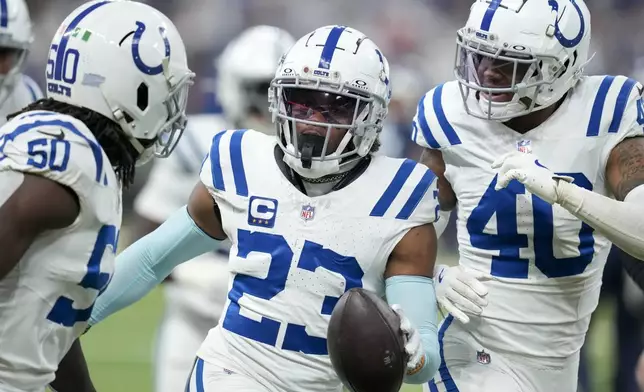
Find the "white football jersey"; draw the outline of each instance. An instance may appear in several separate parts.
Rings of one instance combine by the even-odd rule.
[[[226,369],[248,375],[262,383],[271,391],[340,391],[341,385],[330,364],[325,338],[331,311],[342,294],[353,287],[363,287],[384,296],[384,271],[390,254],[400,239],[413,227],[434,222],[437,218],[435,175],[423,165],[410,160],[374,156],[365,171],[346,187],[315,198],[301,193],[282,173],[275,160],[276,138],[251,130],[221,132],[214,137],[210,153],[202,166],[201,179],[219,206],[224,230],[232,243],[229,264],[232,274],[227,304],[218,326],[211,331],[197,355],[214,364],[223,364]]]
[[[552,206],[536,196],[529,194],[520,182],[514,181],[505,189],[495,191],[496,171],[490,167],[492,162],[503,154],[515,150],[533,153],[540,163],[554,172],[573,177],[575,184],[603,195],[609,195],[605,179],[605,167],[612,148],[626,137],[643,136],[644,108],[640,94],[642,87],[633,80],[620,76],[595,76],[585,78],[568,94],[561,106],[545,123],[521,135],[499,122],[480,120],[465,113],[457,82],[449,82],[432,89],[421,101],[414,121],[412,138],[421,146],[441,150],[446,166],[445,175],[458,197],[458,235],[460,264],[489,274],[497,279],[485,283],[489,289],[488,304],[480,318],[475,317],[466,326],[480,343],[494,350],[503,350],[526,356],[564,358],[576,353],[582,346],[591,315],[598,302],[603,268],[611,245],[607,239],[558,205]]]
[[[45,386],[54,379],[55,370],[75,339],[85,330],[95,300],[100,290],[106,287],[114,268],[114,254],[121,222],[121,187],[107,157],[93,135],[83,123],[72,117],[50,112],[38,111],[22,114],[0,128],[0,171],[11,171],[40,175],[71,188],[79,196],[80,212],[75,222],[67,228],[45,232],[34,241],[19,263],[0,283],[0,381],[0,390],[4,392],[42,392]],[[7,200],[8,194],[0,189],[0,200]]]
[[[33,102],[43,98],[43,94],[36,82],[27,75],[22,74],[17,78],[15,87],[11,90],[10,94],[4,101],[0,107],[0,127],[7,122],[7,115],[17,112]],[[0,93],[0,103],[5,98]]]
[[[190,116],[187,128],[172,154],[168,158],[156,160],[145,185],[135,199],[134,208],[137,214],[153,222],[162,223],[177,210],[186,204],[195,185],[199,180],[199,173],[204,159],[208,154],[213,136],[227,128],[225,120],[221,115],[204,114]],[[217,276],[224,270],[219,264],[227,263],[229,243],[225,242],[217,251],[204,254],[178,266],[173,270],[172,278],[189,290],[200,289],[210,292],[208,296],[212,303],[190,303],[190,308],[208,318],[216,318],[225,300],[226,287],[218,287],[222,278]]]

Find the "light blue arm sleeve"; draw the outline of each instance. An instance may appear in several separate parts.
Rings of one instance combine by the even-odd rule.
[[[176,266],[195,257],[207,252],[216,250],[221,242],[209,236],[201,230],[189,215],[185,205],[159,227],[124,250],[116,259],[115,272],[106,290],[96,300],[89,322],[90,326],[95,325],[110,315],[138,301],[168,276]]]
[[[401,306],[406,316],[419,332],[425,354],[425,364],[420,370],[412,375],[405,375],[405,383],[414,384],[420,384],[425,383],[432,379],[440,366],[440,356],[437,327],[438,311],[433,279],[427,277],[406,275],[398,275],[386,279],[386,296],[388,304],[397,304]]]

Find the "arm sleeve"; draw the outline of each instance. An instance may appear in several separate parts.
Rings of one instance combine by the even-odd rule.
[[[93,325],[98,323],[111,314],[138,301],[169,275],[176,266],[206,252],[216,249],[221,241],[212,238],[202,231],[188,214],[187,208],[183,207],[174,214],[158,228],[130,246],[117,257],[114,275],[107,289],[98,298],[93,309],[89,324]]]
[[[425,362],[423,367],[417,372],[412,375],[405,375],[405,383],[420,384],[427,382],[434,376],[440,365],[440,358],[437,321],[438,311],[433,279],[419,276],[407,276],[399,275],[385,279],[387,303],[400,305],[411,322],[419,332],[425,354]]]
[[[585,189],[565,181],[558,181],[557,190],[561,205],[574,215],[600,232],[613,243],[629,254],[639,259],[644,259],[644,185],[639,186],[630,191],[622,202]]]

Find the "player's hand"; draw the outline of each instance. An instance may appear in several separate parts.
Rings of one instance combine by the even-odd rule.
[[[557,180],[564,180],[570,182],[574,179],[570,177],[557,175],[540,163],[537,157],[533,154],[514,151],[502,156],[492,163],[492,168],[498,170],[498,177],[495,190],[505,189],[512,180],[516,180],[523,183],[528,191],[544,200],[550,204],[554,204],[558,202],[557,186]]]
[[[436,292],[437,300],[442,307],[462,323],[467,324],[470,320],[468,313],[474,315],[480,315],[488,303],[486,297],[488,293],[488,289],[480,281],[491,279],[481,272],[459,266],[450,267],[443,265],[438,265],[434,270]]]
[[[399,316],[401,325],[400,326],[405,338],[405,350],[408,357],[407,364],[407,374],[410,375],[415,373],[423,367],[425,362],[425,357],[420,334],[416,328],[412,325],[410,321],[405,315],[400,305],[394,304],[390,306]]]

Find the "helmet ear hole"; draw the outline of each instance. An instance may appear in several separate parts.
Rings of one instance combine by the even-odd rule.
[[[137,89],[137,106],[141,111],[145,111],[147,109],[149,102],[149,91],[148,87],[145,83],[141,83]]]

